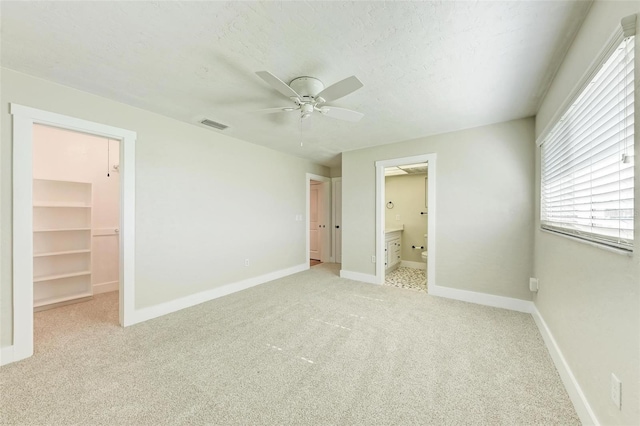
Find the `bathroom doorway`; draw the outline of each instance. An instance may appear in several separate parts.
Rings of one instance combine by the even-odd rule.
[[[427,292],[426,268],[427,254],[428,190],[428,181],[427,176],[428,162],[385,167],[385,202],[385,254],[384,258],[385,266],[385,285],[419,291]]]
[[[428,292],[429,287],[435,286],[435,209],[436,153],[388,160],[376,161],[376,283]]]

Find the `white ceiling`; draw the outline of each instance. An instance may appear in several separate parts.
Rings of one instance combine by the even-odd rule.
[[[340,163],[340,152],[535,115],[541,97],[590,6],[590,1],[567,1],[267,2],[1,2],[2,43],[1,65],[194,124],[206,117],[230,126],[224,134],[332,166]],[[363,88],[330,104],[360,111],[366,115],[359,123],[342,122],[315,113],[309,129],[300,129],[297,113],[261,115],[251,111],[276,106],[289,106],[289,101],[255,75],[259,70],[268,70],[286,82],[298,76],[315,76],[328,85],[354,74],[365,84]]]

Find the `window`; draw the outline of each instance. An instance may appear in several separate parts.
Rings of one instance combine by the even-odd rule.
[[[541,189],[541,224],[544,229],[631,251],[633,247],[634,205],[634,35],[623,39],[579,94],[575,100],[542,142]]]

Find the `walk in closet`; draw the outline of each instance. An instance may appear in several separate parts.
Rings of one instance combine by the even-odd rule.
[[[34,310],[38,311],[91,299],[94,294],[119,290],[119,176],[118,172],[119,142],[100,137],[37,124],[34,128],[33,179],[33,282]]]

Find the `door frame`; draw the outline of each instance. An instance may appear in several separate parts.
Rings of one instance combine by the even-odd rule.
[[[310,186],[312,180],[322,182],[323,192],[323,214],[327,223],[331,225],[331,179],[327,177],[310,173],[306,173],[305,185],[306,189],[306,213],[305,217],[306,231],[305,229],[306,247],[305,256],[307,269],[310,268],[310,261],[309,257],[310,249]],[[321,258],[321,262],[333,262],[333,254],[331,251],[331,233],[326,231],[323,235]],[[328,242],[327,240],[326,235],[328,235]]]
[[[332,221],[331,225],[332,251],[332,262],[338,263],[337,253],[338,253],[337,245],[336,230],[336,226],[337,222],[336,217],[336,207],[338,203],[336,201],[336,191],[335,189],[338,182],[342,183],[342,177],[337,177],[335,178],[331,178],[331,189],[332,191],[331,196],[332,196],[331,200],[332,204],[331,209],[332,215],[331,217]],[[342,203],[339,204],[342,210]]]
[[[38,124],[109,138],[120,142],[120,194],[119,313],[119,320],[122,327],[134,324],[135,268],[135,144],[137,136],[136,132],[17,104],[11,103],[10,108],[13,124],[13,246],[12,250],[13,264],[13,362],[32,356],[34,347],[33,336],[33,147],[33,125]]]
[[[436,257],[436,168],[437,153],[433,153],[393,159],[375,161],[376,175],[376,268],[375,281],[379,284],[384,284],[385,277],[384,264],[384,252],[385,236],[384,232],[385,224],[385,211],[386,207],[385,196],[385,180],[384,169],[388,167],[419,163],[428,163],[427,173],[428,191],[427,240],[427,283],[430,288],[437,287],[436,280],[436,271],[435,267]]]

